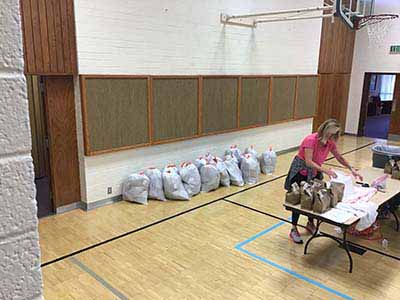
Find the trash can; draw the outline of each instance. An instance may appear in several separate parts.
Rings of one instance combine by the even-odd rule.
[[[391,159],[393,159],[397,161],[400,160],[400,147],[383,145],[378,144],[372,147],[373,159],[373,167],[380,168],[384,168],[387,161]]]

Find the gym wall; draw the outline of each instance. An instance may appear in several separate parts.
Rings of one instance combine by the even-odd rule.
[[[87,204],[120,195],[121,182],[130,174],[152,165],[158,167],[193,159],[209,150],[219,156],[231,144],[237,144],[243,148],[253,143],[259,152],[272,144],[277,151],[297,146],[301,139],[311,131],[312,119],[296,120],[307,114],[308,96],[304,96],[304,90],[296,89],[297,75],[306,75],[311,78],[317,74],[321,20],[263,24],[254,29],[220,25],[219,13],[241,13],[318,6],[322,2],[318,0],[303,0],[294,2],[290,0],[250,1],[229,0],[204,2],[181,0],[172,2],[107,0],[93,2],[89,0],[75,0],[75,10],[79,73],[83,76],[143,76],[152,82],[147,95],[151,102],[147,109],[148,115],[140,124],[148,123],[147,135],[149,139],[129,140],[141,146],[133,149],[101,154],[102,149],[124,147],[125,143],[121,141],[101,139],[96,146],[80,158],[85,172],[84,185]],[[274,77],[294,77],[293,90],[282,98],[277,94],[278,102],[271,106],[261,104],[267,93],[273,99]],[[84,125],[88,125],[85,118],[92,98],[87,97],[84,85],[77,97],[79,110],[82,102]],[[216,123],[218,115],[212,113],[220,107],[214,100],[219,97],[229,97],[229,101],[223,103],[224,110],[230,117]],[[96,113],[92,130],[87,126],[78,132],[80,139],[95,132],[100,132],[106,121],[98,122]],[[177,131],[171,129],[182,124],[166,126],[170,118],[188,125]],[[182,107],[182,111],[172,109],[173,105],[181,106],[185,99],[193,105]],[[304,101],[305,112],[298,108],[295,101]],[[104,109],[114,104],[114,100],[109,99]],[[199,138],[179,140],[193,135]],[[112,187],[112,193],[107,195],[107,187]],[[179,95],[175,94],[177,87],[183,92]],[[113,108],[108,113],[119,115]],[[192,116],[186,120],[182,119],[182,115]],[[116,100],[119,106],[127,105]],[[279,107],[289,112],[279,115],[283,111]],[[227,75],[230,80],[221,80]],[[202,86],[198,83],[202,76]],[[279,88],[279,79],[275,88]],[[150,142],[151,146],[144,147]]]

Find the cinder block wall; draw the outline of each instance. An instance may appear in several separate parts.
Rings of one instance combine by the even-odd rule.
[[[36,215],[36,207],[33,165],[31,155],[31,144],[27,95],[25,79],[23,72],[23,61],[22,40],[19,4],[19,0],[0,0],[0,7],[0,299],[4,300],[13,299],[42,299],[42,280],[40,266],[40,253],[38,237],[38,221]]]

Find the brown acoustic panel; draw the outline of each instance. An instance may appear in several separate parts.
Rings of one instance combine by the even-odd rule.
[[[88,135],[88,140],[90,152],[108,150],[129,146],[144,144],[149,142],[148,129],[148,100],[147,79],[129,78],[124,79],[116,78],[91,78],[86,80],[86,108]]]
[[[237,127],[237,100],[238,78],[204,78],[203,81],[202,118],[202,127],[204,133],[208,133],[233,129]]]
[[[315,107],[317,98],[318,86],[318,77],[314,76],[308,77],[299,77],[298,82],[298,91],[297,89],[298,96],[296,106],[296,113],[295,118],[303,118],[310,117],[314,116],[315,112]]]
[[[188,79],[160,78],[153,80],[153,140],[156,142],[164,140],[188,137],[192,137],[198,133],[198,79]]]
[[[292,119],[293,117],[295,90],[296,78],[292,77],[275,77],[272,81],[272,88],[271,111],[270,116],[273,123]]]
[[[267,123],[268,107],[269,86],[270,78],[242,78],[242,90],[240,101],[240,126],[243,127],[254,125]]]

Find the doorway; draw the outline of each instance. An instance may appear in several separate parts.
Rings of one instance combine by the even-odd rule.
[[[396,80],[399,80],[400,75],[387,73],[366,73],[365,75],[360,116],[358,135],[373,138],[388,139],[392,111],[394,100],[395,86]]]
[[[49,152],[49,142],[46,117],[46,113],[44,97],[43,80],[40,76],[26,75],[30,120],[31,131],[32,149],[31,153],[33,161],[35,177],[37,208],[37,214],[39,218],[48,216],[54,213],[54,207],[52,197]]]

